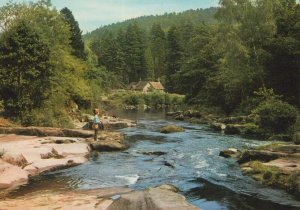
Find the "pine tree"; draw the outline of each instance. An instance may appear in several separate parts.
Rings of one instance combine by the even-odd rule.
[[[130,24],[127,28],[125,36],[124,55],[125,53],[126,60],[125,60],[128,67],[129,82],[139,81],[140,79],[145,80],[147,77],[148,68],[147,67],[145,55],[145,44],[144,35],[141,30],[136,23],[132,24]]]
[[[179,71],[181,67],[182,57],[182,48],[180,44],[179,34],[178,31],[177,27],[173,26],[169,29],[167,36],[167,50],[166,61],[167,65],[166,74],[166,88],[170,91],[174,91],[176,86],[175,82],[174,81],[174,77],[175,73]]]
[[[82,39],[82,31],[80,30],[78,22],[75,19],[71,11],[66,7],[61,10],[61,14],[63,15],[66,22],[69,25],[71,33],[71,38],[70,43],[73,49],[73,55],[74,55],[79,58],[84,59],[86,58],[86,55],[84,49],[84,43]]]
[[[150,41],[151,51],[153,62],[155,79],[162,77],[165,73],[166,63],[165,65],[166,57],[166,39],[164,31],[162,29],[160,24],[153,24],[153,25],[150,32]]]

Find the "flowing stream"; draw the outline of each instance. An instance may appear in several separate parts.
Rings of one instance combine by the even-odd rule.
[[[33,178],[28,185],[20,188],[12,195],[17,196],[33,191],[49,189],[61,190],[76,189],[89,189],[119,186],[128,186],[134,189],[141,189],[166,183],[176,185],[190,202],[204,210],[239,209],[243,210],[262,209],[278,209],[291,210],[300,209],[300,202],[284,191],[263,186],[247,176],[243,176],[238,165],[234,159],[226,159],[219,156],[219,152],[230,147],[241,149],[257,145],[266,144],[266,142],[245,139],[235,136],[224,135],[210,131],[205,125],[198,125],[166,119],[162,113],[153,114],[141,113],[137,114],[127,113],[125,117],[137,120],[139,125],[135,128],[128,128],[120,130],[126,134],[126,140],[131,147],[127,150],[122,152],[100,153],[99,155],[93,154],[88,163],[75,167],[45,174],[39,177]],[[161,134],[158,128],[168,124],[175,124],[185,128],[185,133]]]

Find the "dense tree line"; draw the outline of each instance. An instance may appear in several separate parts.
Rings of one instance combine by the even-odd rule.
[[[294,105],[300,105],[300,67],[299,63],[300,57],[300,27],[300,5],[294,0],[245,0],[241,1],[235,0],[221,0],[220,5],[215,13],[211,13],[211,19],[216,18],[208,24],[204,22],[196,22],[189,18],[189,13],[180,13],[182,20],[167,26],[163,25],[163,17],[157,16],[151,27],[139,24],[139,19],[118,23],[118,32],[114,25],[98,29],[87,36],[87,40],[98,57],[99,65],[103,65],[110,71],[117,74],[121,72],[120,83],[125,85],[133,81],[149,79],[162,81],[166,87],[168,91],[186,94],[188,104],[202,104],[219,107],[226,113],[239,112],[249,112],[257,105],[254,92],[262,88],[272,88],[276,94],[283,95],[283,99]],[[199,10],[193,12],[198,13],[204,12]],[[153,22],[153,16],[148,18]]]
[[[15,3],[11,2],[0,8],[0,25],[1,29],[0,38],[0,103],[3,109],[1,114],[16,120],[25,125],[64,126],[69,126],[71,107],[68,105],[74,102],[83,108],[91,107],[97,98],[103,90],[103,87],[109,87],[110,75],[104,69],[98,68],[94,65],[96,62],[92,55],[91,51],[85,49],[80,30],[78,25],[71,12],[68,8],[64,8],[61,12],[52,7],[49,0],[41,0],[36,3]]]
[[[170,92],[186,94],[186,103],[194,105],[204,105],[217,108],[228,114],[235,113],[250,114],[255,108],[260,114],[271,108],[270,104],[263,104],[258,95],[268,95],[267,101],[279,105],[281,110],[286,110],[286,104],[280,103],[274,95],[283,95],[280,99],[295,105],[300,105],[300,26],[300,5],[294,0],[221,0],[219,8],[212,8],[205,10],[192,10],[185,12],[138,18],[98,29],[85,37],[85,44],[82,39],[82,33],[72,13],[68,8],[58,11],[52,6],[49,0],[41,0],[36,3],[10,3],[0,8],[0,105],[4,107],[3,114],[27,124],[37,124],[58,126],[67,124],[69,120],[68,104],[74,102],[83,108],[89,108],[94,105],[102,92],[113,87],[124,87],[130,83],[140,80],[160,80]]]

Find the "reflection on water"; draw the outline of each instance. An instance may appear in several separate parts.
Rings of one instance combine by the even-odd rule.
[[[203,209],[250,209],[281,209],[292,210],[300,208],[300,203],[283,191],[265,187],[254,181],[250,177],[243,176],[235,160],[222,158],[218,155],[220,151],[229,147],[242,148],[247,148],[254,145],[265,144],[264,142],[248,140],[232,136],[226,136],[208,131],[205,126],[167,120],[159,113],[153,114],[147,113],[129,114],[113,113],[120,116],[138,120],[138,127],[123,129],[130,148],[122,152],[92,154],[89,162],[80,166],[46,174],[40,177],[34,178],[28,186],[23,187],[11,195],[15,196],[40,190],[49,190],[90,189],[117,186],[128,186],[135,189],[141,189],[166,183],[173,184],[179,188],[189,201]],[[170,134],[162,134],[158,132],[159,128],[169,123],[175,123],[185,128],[186,132]]]

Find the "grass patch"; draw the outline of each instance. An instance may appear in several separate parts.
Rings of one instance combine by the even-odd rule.
[[[273,166],[267,166],[258,161],[253,161],[249,163],[249,165],[252,169],[253,170],[247,172],[248,175],[250,175],[256,180],[264,184],[269,186],[273,186],[279,188],[284,189],[293,194],[299,199],[300,197],[300,171],[298,170],[293,171],[289,173],[285,172],[284,172],[277,167]]]
[[[254,148],[257,150],[262,150],[275,151],[279,151],[279,150],[283,145],[283,144],[276,142],[271,143],[266,145],[261,145],[257,147]]]

